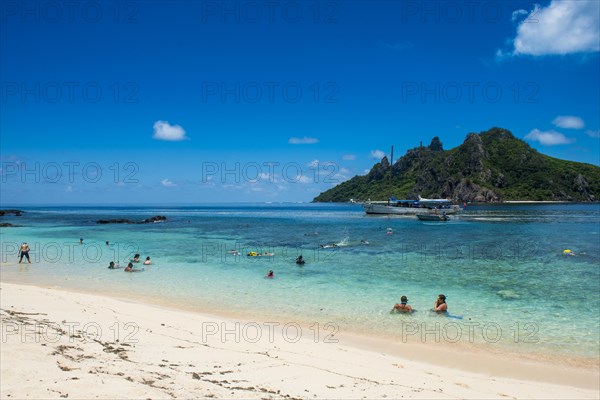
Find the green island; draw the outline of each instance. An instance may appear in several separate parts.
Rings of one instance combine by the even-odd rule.
[[[600,167],[594,165],[557,159],[540,153],[505,129],[494,127],[484,132],[467,134],[463,144],[445,151],[439,137],[434,137],[429,146],[421,146],[410,149],[391,166],[387,156],[373,166],[367,175],[354,177],[318,195],[312,202],[339,202],[377,200],[386,200],[392,195],[398,198],[416,199],[419,195],[425,198],[445,198],[458,202],[473,202],[496,203],[511,201],[544,201],[591,202],[600,200]]]

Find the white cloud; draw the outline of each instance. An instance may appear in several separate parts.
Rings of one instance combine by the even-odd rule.
[[[594,130],[596,131],[590,130],[588,130],[584,133],[590,137],[595,138],[600,138],[600,130]]]
[[[314,169],[319,167],[319,161],[320,160],[316,159],[311,161],[306,165],[310,168],[312,168]]]
[[[563,144],[568,144],[573,142],[573,140],[564,136],[562,133],[553,130],[547,131],[541,131],[537,129],[533,129],[532,131],[525,136],[525,139],[531,141],[536,141],[543,145],[548,146],[558,145]]]
[[[319,142],[319,139],[305,136],[305,137],[300,138],[296,137],[290,137],[288,141],[289,144],[314,144]]]
[[[513,39],[514,48],[513,55],[531,55],[535,56],[552,55],[562,55],[586,52],[596,52],[600,50],[600,2],[596,0],[554,0],[546,7],[542,7],[536,4],[532,12],[517,26],[517,36]],[[521,10],[516,10],[517,15],[522,14]]]
[[[298,183],[307,184],[313,182],[313,181],[310,177],[303,175],[298,175],[290,181]]]
[[[529,13],[528,11],[523,9],[519,9],[512,12],[511,20],[514,22],[519,19],[521,15],[528,15]]]
[[[343,155],[342,158],[344,160],[354,160],[356,159],[356,155],[352,154],[345,154],[347,155]]]
[[[163,179],[162,181],[161,179],[161,184],[165,187],[173,187],[177,185],[173,183],[173,182],[168,179]]]
[[[556,126],[561,128],[572,129],[580,129],[585,126],[584,122],[580,117],[574,116],[558,116],[551,122]]]
[[[186,132],[181,126],[177,125],[170,125],[168,121],[159,120],[154,123],[153,127],[154,131],[153,138],[158,140],[173,141],[180,141],[185,140],[190,138],[185,136]]]
[[[371,157],[375,159],[381,160],[385,155],[385,154],[383,151],[379,150],[372,150],[371,153]]]

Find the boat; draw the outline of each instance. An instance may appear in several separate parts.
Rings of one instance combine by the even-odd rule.
[[[457,213],[461,211],[460,206],[452,204],[451,200],[443,199],[428,199],[419,197],[418,200],[398,199],[392,195],[387,202],[383,201],[368,201],[362,206],[367,214],[388,214],[404,216],[411,216],[419,214],[423,215],[445,213],[449,215]]]
[[[416,214],[416,215],[419,220],[426,221],[447,221],[449,220],[449,216],[444,213],[440,214]]]

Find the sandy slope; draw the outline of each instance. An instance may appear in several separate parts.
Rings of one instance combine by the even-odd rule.
[[[394,354],[360,345],[360,341],[346,339],[340,334],[338,343],[331,343],[324,330],[315,338],[315,331],[292,324],[239,321],[101,297],[57,290],[2,283],[0,292],[2,324],[1,369],[1,398],[211,398],[428,398],[599,398],[598,371],[563,370],[560,366],[544,366],[543,373],[545,382],[531,380],[527,370],[530,366],[504,360],[490,369],[490,358],[476,355],[453,356],[453,363],[464,363],[471,371],[482,370],[477,373],[449,367],[447,362],[419,362],[413,360],[431,358],[431,353],[418,357],[419,348],[403,343]],[[553,375],[561,385],[552,384]]]

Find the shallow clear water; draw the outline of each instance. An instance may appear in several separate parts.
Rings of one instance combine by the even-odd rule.
[[[600,344],[600,208],[599,204],[471,206],[447,223],[426,222],[404,217],[366,216],[360,206],[343,204],[243,204],[185,207],[29,208],[22,217],[4,216],[2,221],[23,226],[1,229],[2,280],[56,286],[148,298],[201,311],[222,310],[295,318],[304,322],[333,322],[342,329],[386,335],[402,340],[408,336],[428,342],[438,340],[486,343],[525,352],[597,358]],[[105,268],[112,259],[124,264],[136,253],[151,257],[154,264],[141,273],[131,274]],[[139,220],[156,215],[166,215],[168,223],[136,225],[97,225],[95,220],[111,218]],[[450,313],[463,319],[442,317],[429,311],[438,293],[446,294]],[[417,312],[412,316],[388,313],[403,293]],[[30,242],[33,264],[16,264],[18,247],[22,241]],[[274,252],[274,257],[246,257],[249,251]],[[301,253],[307,262],[299,268],[293,260]],[[268,270],[276,272],[273,280],[263,279]],[[339,243],[339,247],[323,249],[320,244]],[[563,249],[571,249],[577,256],[563,255]],[[242,256],[227,254],[230,249],[238,250]]]

